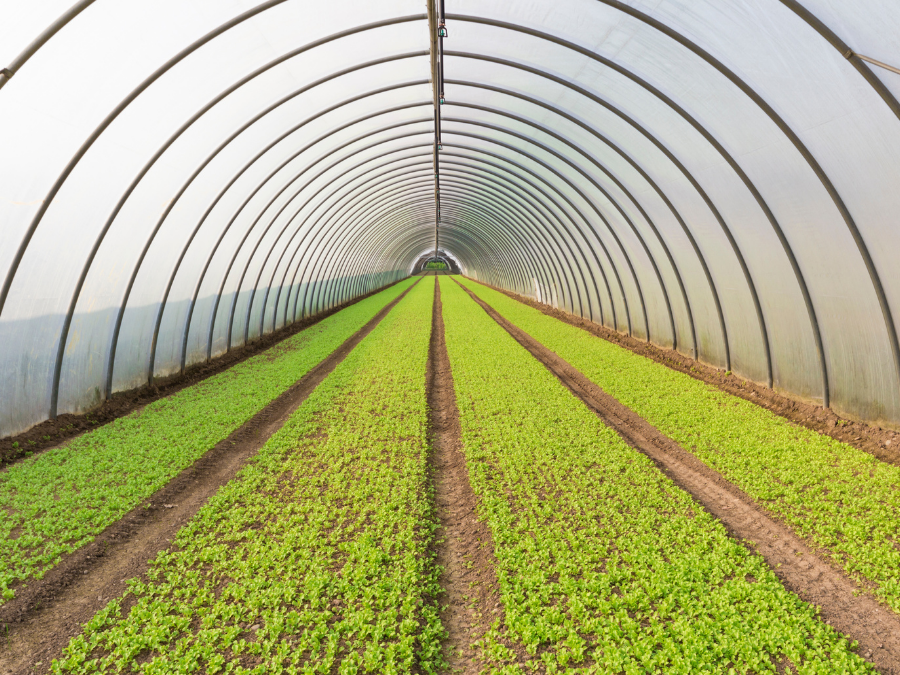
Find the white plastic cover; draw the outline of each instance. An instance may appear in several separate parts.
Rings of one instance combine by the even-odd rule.
[[[561,0],[550,1],[447,0],[441,149],[439,246],[470,276],[499,285],[855,417],[900,425],[900,358],[896,325],[900,288],[894,260],[900,241],[894,215],[900,211],[900,76],[858,56],[900,66],[900,5],[880,0],[846,3],[829,0]],[[9,5],[0,24],[0,111],[4,139],[0,156],[0,437],[19,432],[56,413],[85,411],[112,394],[176,373],[294,321],[406,276],[435,244],[434,116],[428,6],[425,0],[307,2],[299,0],[165,0],[126,3],[42,0]]]

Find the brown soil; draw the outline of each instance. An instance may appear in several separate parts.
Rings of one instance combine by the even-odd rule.
[[[432,333],[426,377],[432,439],[432,477],[440,529],[436,532],[438,564],[443,568],[440,581],[445,594],[442,604],[441,620],[449,635],[444,642],[444,655],[450,665],[449,673],[478,674],[485,666],[474,643],[481,638],[495,621],[504,619],[495,569],[494,547],[490,529],[477,516],[478,499],[471,488],[465,458],[462,451],[461,431],[451,369],[445,342],[439,283],[436,283],[432,325]]]
[[[619,333],[606,327],[500,288],[482,284],[568,324],[585,330],[594,335],[732,394],[754,403],[792,422],[828,436],[871,454],[883,461],[900,466],[900,432],[841,417],[832,410],[806,401],[798,401],[765,386],[704,364],[682,354]]]
[[[560,357],[505,319],[475,295],[469,295],[501,326],[555,375],[571,391],[633,447],[651,458],[663,472],[724,524],[732,536],[762,555],[787,588],[809,603],[818,606],[823,621],[859,643],[857,652],[884,673],[900,673],[900,616],[883,606],[845,575],[820,557],[789,528],[774,518],[738,488],[608,394]]]
[[[18,592],[15,598],[0,608],[0,675],[47,673],[53,658],[58,658],[70,640],[81,632],[81,627],[111,600],[121,596],[126,590],[125,580],[145,574],[151,559],[168,547],[175,535],[222,486],[227,483],[284,423],[309,395],[410,290],[406,290],[327,358],[311,370],[278,398],[140,505],[98,535],[94,541],[69,555],[40,581],[32,582]]]
[[[245,360],[262,352],[339,311],[388,288],[390,284],[331,309],[303,319],[224,354],[206,363],[192,365],[182,374],[154,380],[153,385],[115,394],[96,408],[82,414],[62,414],[55,420],[47,420],[18,435],[0,438],[0,467],[10,464],[35,452],[55,447],[65,441],[124,416],[154,401],[176,393],[181,390],[219,373]]]

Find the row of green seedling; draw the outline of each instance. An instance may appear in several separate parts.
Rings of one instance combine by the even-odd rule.
[[[413,283],[410,279],[343,310],[306,329],[270,349],[223,372],[58,447],[18,463],[0,473],[0,604],[13,598],[16,586],[30,579],[39,579],[66,554],[84,545],[250,419],[368,322],[376,313]]]
[[[792,423],[759,406],[631,352],[542,313],[493,290],[470,282],[463,282],[503,316],[562,357],[600,387],[731,481],[865,587],[874,589],[874,593],[896,611],[900,611],[900,468],[844,443]]]
[[[172,548],[158,555],[145,578],[130,581],[128,594],[97,614],[54,665],[54,673],[335,673],[434,673],[441,667],[436,568],[430,546],[436,523],[427,466],[428,420],[424,375],[428,351],[434,281],[426,278],[413,290],[310,396],[235,479],[222,488],[177,535]]]
[[[750,672],[853,673],[871,672],[869,666],[852,651],[853,645],[819,619],[816,610],[785,589],[763,559],[728,536],[724,527],[658,470],[652,462],[623,441],[451,281],[441,283],[444,321],[470,479],[494,539],[498,578],[505,615],[479,642],[493,673],[746,673]]]

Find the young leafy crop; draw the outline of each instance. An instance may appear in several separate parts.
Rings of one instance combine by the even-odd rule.
[[[650,460],[624,443],[452,282],[441,284],[446,335],[471,482],[493,535],[505,621],[494,626],[480,643],[494,673],[544,672],[549,673],[748,673],[774,672],[788,666],[802,673],[856,673],[873,672],[842,636],[816,618],[816,611],[784,588],[764,560],[729,537],[724,527],[660,472]]]
[[[179,532],[172,548],[158,555],[145,579],[131,581],[125,598],[112,602],[94,617],[53,666],[53,673],[334,673],[433,673],[443,666],[439,642],[443,637],[435,598],[440,589],[430,547],[436,522],[428,470],[428,422],[425,383],[434,281],[425,278],[326,379],[252,461]],[[121,606],[126,599],[135,606],[126,613]]]
[[[256,414],[338,347],[414,281],[409,279],[337,313],[260,354],[172,396],[153,402],[141,410],[0,472],[0,604],[13,597],[15,584],[42,576],[66,554],[85,544]]]
[[[883,462],[858,449],[792,423],[752,403],[691,378],[546,315],[483,286],[465,283],[503,316],[562,357],[607,392],[730,480],[831,558],[865,587],[875,586],[875,593],[895,611],[900,612],[900,488],[900,468]]]

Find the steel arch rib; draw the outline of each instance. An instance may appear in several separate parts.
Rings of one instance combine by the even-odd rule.
[[[94,130],[66,166],[49,191],[31,222],[20,244],[0,291],[0,314],[2,314],[11,284],[26,249],[45,214],[62,185],[83,157],[104,132],[121,113],[148,88],[176,65],[203,46],[232,28],[265,11],[288,0],[269,0],[229,20],[197,40],[174,56],[144,80],[124,98]],[[348,36],[360,31],[381,26],[375,23],[393,24],[426,19],[427,15],[416,15],[391,19],[388,23],[377,22],[362,28],[356,28],[336,34],[326,39],[337,39],[337,36]]]
[[[533,190],[538,192],[561,213],[567,216],[571,222],[571,218],[552,196],[546,193],[542,188],[514,172],[510,172],[508,168],[502,165],[479,158],[474,158],[468,155],[442,151],[444,156],[476,161],[475,166],[468,163],[444,160],[444,164],[453,168],[452,170],[473,175],[470,171],[466,171],[455,167],[463,167],[476,170],[507,182],[515,188],[517,197],[524,199],[531,199],[530,193],[505,175],[490,170],[483,167],[489,166],[501,171],[509,173],[527,185]],[[599,269],[602,276],[609,300],[614,326],[617,325],[615,305],[610,285],[602,265]],[[540,213],[544,219],[554,219],[562,226],[562,221],[551,209],[535,200],[536,205],[542,207],[535,212]],[[601,323],[604,322],[602,302],[602,295],[597,295],[597,301],[601,316]],[[502,185],[507,189],[511,189],[495,180],[489,179],[498,186]],[[457,147],[474,150],[461,145]],[[543,213],[542,208],[549,216]]]
[[[186,243],[178,260],[171,274],[158,312],[153,335],[153,342],[151,348],[151,355],[149,372],[148,376],[152,381],[152,374],[155,352],[155,344],[169,291],[180,268],[180,264],[194,238],[205,221],[209,214],[224,194],[239,178],[261,155],[259,155],[236,174],[219,194],[195,227]],[[369,134],[372,135],[403,125],[394,125],[382,127]],[[220,239],[224,237],[237,215],[236,213],[235,216],[224,230]],[[329,155],[343,149],[350,144],[346,144],[334,149]],[[298,155],[316,144],[314,142],[299,152]],[[427,121],[423,119],[415,123]]]
[[[327,188],[334,182],[341,179],[349,172],[358,170],[362,166],[370,162],[397,152],[404,152],[410,149],[418,147],[424,147],[430,144],[425,143],[411,146],[406,146],[379,154],[362,161],[344,171],[325,185],[323,189]],[[278,217],[305,189],[328,171],[338,166],[347,158],[342,157],[320,171],[302,187],[293,194],[274,217]],[[265,213],[269,206],[268,204],[254,220],[244,237],[240,245],[236,248],[222,281],[220,287],[219,298],[224,288],[224,284],[239,253],[243,242]],[[320,196],[321,189],[311,196],[296,210],[294,215],[289,218],[285,226],[285,231],[290,225],[296,216],[314,199]],[[313,168],[320,162],[329,158],[335,152],[331,152],[304,168],[302,172],[292,177],[288,183],[288,185],[292,184],[299,176]],[[231,307],[228,318],[228,344],[227,349],[230,349],[231,342],[230,338],[232,329],[231,326],[236,305],[236,298]],[[360,140],[384,131],[384,129],[379,129],[352,140],[335,150],[340,150]],[[244,275],[252,259],[252,254],[249,258],[242,274],[235,295],[235,299],[240,291]],[[394,137],[387,140],[395,140],[412,136],[420,135],[428,131],[422,132],[413,132]],[[318,204],[313,209],[311,213],[305,217],[303,222],[306,222],[322,204]],[[381,145],[384,141],[378,141],[362,149],[364,150]],[[217,299],[211,318],[211,327],[215,319],[215,311],[218,305]],[[391,162],[386,162],[379,166],[389,165]],[[310,229],[304,236],[304,240],[311,231]],[[420,123],[421,121],[411,122],[413,123]],[[408,158],[401,158],[402,161]],[[401,124],[394,127],[399,126],[405,126]]]
[[[184,350],[182,350],[182,354],[183,356],[184,354]],[[249,324],[247,327],[248,331],[249,329]],[[646,317],[646,312],[645,314],[645,319]],[[599,296],[598,294],[598,298],[599,300]],[[182,356],[182,360],[184,357]],[[601,269],[602,271],[602,266]],[[407,107],[409,107],[408,105]],[[601,217],[602,217],[602,216],[601,215]],[[614,236],[615,236],[615,235],[614,234]],[[602,245],[602,244],[601,243],[601,245]],[[627,257],[627,254],[626,255]],[[254,290],[255,290],[255,289],[254,288]],[[596,289],[595,288],[595,290],[596,290]],[[249,308],[249,305],[248,306]]]
[[[661,141],[635,120],[605,100],[572,82],[537,68],[509,60],[463,52],[445,52],[449,55],[496,63],[534,74],[561,85],[572,91],[605,108],[638,131],[672,162],[697,192],[728,237],[727,227],[723,218],[709,196],[687,168]],[[662,191],[658,192],[675,216],[692,247],[704,273],[713,299],[723,338],[726,355],[726,361],[730,364],[730,343],[719,294],[707,262],[692,232],[675,207]],[[771,354],[767,352],[767,369],[771,377]],[[747,178],[745,184],[749,183],[749,189],[756,190]],[[699,126],[698,131],[705,136],[707,132]],[[740,167],[735,169],[740,173]]]
[[[260,337],[264,334],[264,325],[269,296],[282,261],[288,247],[283,247],[273,266],[261,304],[262,307],[259,330]],[[260,266],[260,271],[253,292],[259,287],[265,269],[268,265],[268,262],[275,251],[278,242],[287,230],[287,223],[273,243]],[[404,179],[412,173],[420,174],[428,169],[423,167],[416,172],[408,171],[401,175]],[[254,296],[252,293],[248,305],[247,325],[249,328],[249,318]],[[273,312],[272,331],[276,331],[277,319],[277,311]],[[382,179],[376,185],[380,186],[390,179]],[[274,306],[278,305],[279,296],[276,295]],[[250,338],[245,332],[245,342]],[[394,189],[403,189],[402,186]],[[409,167],[415,165],[403,165]]]
[[[543,278],[543,269],[527,256],[517,255],[507,254],[512,256],[514,261],[521,259],[523,266],[526,262],[537,274]],[[391,232],[390,228],[399,221],[410,216],[407,212],[402,214],[397,214],[391,219],[384,224],[385,229],[383,236],[390,236]],[[354,238],[355,243],[351,245],[348,255],[353,254],[359,250],[359,242],[363,235],[363,231],[358,231]],[[470,216],[471,220],[478,223],[482,227],[489,230],[493,229],[493,225],[488,221],[481,220],[480,216]],[[418,213],[426,213],[420,207]],[[431,218],[427,218],[427,221],[430,225]],[[416,211],[412,211],[412,215],[415,215]],[[453,212],[449,208],[448,213]]]
[[[56,20],[34,40],[5,68],[0,73],[0,89],[23,67],[28,60],[58,32],[88,7],[93,4],[95,0],[80,0]]]
[[[532,184],[530,184],[534,187],[539,190],[541,189],[536,187],[538,186],[535,186]],[[284,318],[285,322],[287,320],[285,316],[285,320]],[[282,284],[283,286],[283,281]],[[293,281],[292,284],[293,286]],[[602,271],[602,268],[601,269]]]
[[[366,234],[369,220],[361,220],[359,225],[357,224],[355,237],[360,237]],[[409,215],[402,211],[401,213],[394,217],[394,222],[401,221]],[[426,204],[428,201],[427,193],[423,190],[423,196],[417,203],[422,204]],[[294,314],[296,317],[296,308],[299,298],[299,288],[298,291],[298,297],[295,298],[295,307]],[[404,208],[402,205],[397,210]],[[292,281],[291,288],[293,288],[293,279]],[[375,216],[376,220],[379,216]]]
[[[548,245],[548,251],[550,251],[550,253],[556,257],[551,246]],[[558,270],[558,274],[560,275],[560,278],[564,278],[563,277],[561,273],[561,270]],[[304,294],[304,304],[305,302],[305,292]],[[560,262],[558,262],[559,265],[563,264]],[[292,288],[293,286],[293,280],[291,286]],[[295,316],[296,314],[296,308],[295,310]],[[296,299],[295,301],[295,306],[296,304]],[[295,272],[296,276],[297,272]],[[299,272],[299,267],[298,270]]]
[[[512,269],[516,270],[516,276],[521,277],[521,272],[516,264],[518,259],[515,255],[508,264]],[[323,300],[329,308],[333,300],[328,296],[328,291],[323,289]],[[338,244],[336,244],[335,249],[331,255],[332,259],[339,253]]]
[[[181,368],[184,369],[185,365],[184,355],[194,307],[203,281],[209,266],[224,236],[224,231],[210,253],[195,286],[184,323],[182,342],[182,359]],[[301,151],[292,155],[287,161],[282,163],[275,171],[270,173],[269,177],[258,185],[235,212],[225,229],[229,229],[238,216],[249,203],[252,198],[261,190],[268,180],[272,178],[300,154],[313,146],[309,145],[304,147]],[[259,219],[290,186],[302,173],[295,176],[280,189],[274,195],[253,221],[251,228],[255,226]],[[286,203],[275,217],[276,218],[299,193],[299,190]],[[371,134],[380,133],[381,128]],[[370,115],[362,119],[370,119]],[[420,144],[424,147],[429,144]]]
[[[9,69],[14,72],[65,24],[85,8],[92,4],[93,0],[86,0],[78,3],[49,28],[16,59],[16,66]],[[895,364],[899,363],[896,333],[884,293],[873,262],[866,249],[862,254],[870,276],[874,276],[873,283],[887,323],[895,360]],[[791,0],[780,0],[839,50],[846,46],[832,31],[798,3]],[[647,23],[687,46],[697,53],[701,50],[663,24],[622,3],[611,0],[598,0],[605,4],[619,9]],[[884,87],[867,66],[851,54],[849,58],[853,64],[872,87],[876,89],[894,113],[900,116],[896,100]],[[270,2],[259,6],[225,24],[187,49],[193,51],[221,33],[253,15],[257,14],[281,2]],[[2,311],[11,282],[10,278],[9,284],[5,284],[0,297],[0,311]],[[854,237],[858,247],[866,245],[858,233]],[[5,74],[0,76],[0,88],[9,80]],[[182,59],[188,55],[183,52],[179,55]],[[828,395],[826,379],[826,406]]]
[[[581,95],[615,114],[642,134],[676,165],[704,201],[719,224],[729,241],[733,240],[728,227],[714,203],[699,183],[674,154],[660,141],[641,125],[605,100],[569,81],[545,71],[513,61],[479,54],[449,51],[444,54],[500,64],[534,74],[559,84]],[[726,358],[726,365],[730,368],[730,342],[718,290],[705,258],[687,224],[679,216],[678,220],[693,249],[706,277],[714,302],[723,338]],[[767,351],[767,368],[771,377],[771,357],[766,330],[763,341]],[[762,332],[766,328],[757,298],[755,305]],[[732,248],[739,261],[743,258],[734,241]],[[709,134],[698,123],[694,125],[705,138]],[[687,115],[674,102],[676,113]],[[756,291],[748,283],[752,297]],[[687,121],[691,122],[692,118],[688,116]]]
[[[310,253],[310,262],[307,267],[312,267],[312,274],[316,279],[320,274],[315,271],[317,263],[321,256],[317,257],[313,249]],[[329,240],[320,240],[322,246],[328,246],[330,241],[339,231],[336,227],[336,223],[328,227],[334,231],[327,235]],[[305,312],[306,302],[306,297],[310,286],[308,285],[305,290],[301,306]],[[383,203],[376,206],[376,208],[385,209],[394,208],[392,204],[384,205]],[[318,296],[317,294],[312,297],[312,306],[316,306]],[[316,262],[312,262],[315,258]],[[316,293],[319,291],[316,288]]]
[[[588,132],[611,149],[636,170],[639,174],[654,190],[679,223],[684,231],[688,228],[680,214],[654,179],[629,155],[610,139],[585,122],[558,108],[522,93],[496,86],[467,81],[447,79],[444,83],[483,89],[515,97],[540,107],[564,118]],[[647,223],[665,253],[670,266],[675,274],[688,316],[693,348],[693,357],[697,359],[697,343],[695,323],[689,298],[679,269],[669,248],[654,222],[635,195],[610,171],[604,168],[610,179],[633,203]],[[500,114],[508,114],[495,109],[491,111]]]
[[[430,235],[430,224],[427,218],[429,211],[425,198],[419,212],[426,216],[421,224],[416,226],[422,238],[417,242],[412,244],[410,248],[420,249],[423,243],[429,239]],[[381,250],[377,261],[373,264],[378,265],[383,260],[390,257],[390,247],[386,248],[380,245],[384,240],[391,237],[393,233],[388,227],[379,234],[377,250]],[[484,255],[491,257],[489,249],[484,249],[482,244],[475,239],[471,239],[469,246],[473,245],[477,248],[482,248]],[[396,240],[391,243],[391,247],[404,246],[403,241]],[[396,265],[396,262],[388,262],[387,266]],[[362,232],[356,237],[357,241],[361,238]],[[472,256],[478,258],[478,254]]]
[[[589,221],[582,211],[566,196],[556,187],[535,172],[505,156],[490,152],[481,148],[477,148],[445,142],[444,145],[450,147],[461,147],[474,152],[478,152],[505,162],[541,181],[551,189],[577,214],[579,218],[587,224]],[[463,137],[473,138],[511,149],[513,153],[526,157],[544,168],[548,168],[550,172],[560,178],[564,183],[569,184],[567,180],[540,160],[519,149],[511,148],[494,139],[466,132],[454,131],[446,132]],[[614,261],[602,241],[598,239],[616,278],[621,292],[625,309],[629,336],[632,332],[632,328],[628,300],[619,276],[618,269]],[[591,248],[583,232],[577,225],[574,218],[569,217],[570,221],[585,242]],[[598,267],[605,278],[602,265],[596,256],[596,252],[591,249]],[[608,286],[609,295],[615,321],[614,298]],[[566,229],[573,242],[575,238],[570,231]],[[541,191],[545,198],[550,197]],[[598,298],[600,289],[596,289]]]
[[[267,70],[299,54],[336,39],[348,36],[344,32],[315,42],[295,50],[257,70],[241,80],[214,99],[200,110],[165,143],[144,167],[123,195],[105,224],[84,267],[69,309],[64,330],[67,336],[69,323],[92,261],[110,227],[127,199],[140,181],[164,153],[172,143],[216,104],[245,84]],[[412,58],[423,54],[419,52],[395,55],[338,71],[305,86],[278,101],[262,113],[252,119],[234,134],[235,137],[268,113],[295,97],[312,88],[330,80],[358,69],[405,58]],[[148,241],[135,267],[139,269],[153,239],[177,200],[177,196],[159,220]],[[111,392],[112,369],[115,347],[113,347],[113,354],[109,361],[106,391],[107,399]],[[379,22],[360,29],[354,29],[355,32],[382,27],[384,22]],[[137,273],[134,273],[126,291],[125,304]],[[308,122],[336,108],[325,108]],[[184,192],[196,176],[191,176],[179,194]],[[382,88],[367,94],[384,93],[392,88]],[[58,391],[58,374],[54,375],[54,391]],[[118,336],[118,325],[121,320],[121,312],[113,335]],[[65,346],[65,339],[61,339],[59,349],[61,353]],[[407,82],[405,86],[413,86],[424,81]],[[210,156],[209,161],[221,150],[227,142]],[[349,98],[344,104],[366,96]],[[61,369],[61,360],[58,356],[57,370]]]
[[[537,129],[564,143],[583,156],[614,183],[635,205],[647,222],[665,252],[678,281],[689,317],[695,359],[697,351],[696,340],[690,304],[680,274],[668,248],[649,216],[634,196],[614,175],[609,169],[570,141],[543,125],[508,112],[484,106],[454,101],[447,105],[477,109],[508,118]],[[632,219],[618,201],[603,187],[595,185],[630,227],[651,263],[662,291],[669,319],[670,328],[673,338],[673,349],[677,349],[678,341],[675,321],[668,290],[657,263],[644,238],[640,233]],[[480,87],[475,83],[449,80],[445,83],[452,83],[475,87]],[[584,128],[594,135],[602,137],[588,125],[581,123]],[[618,245],[627,259],[621,243],[614,234]],[[566,113],[560,112],[548,107],[568,119]],[[498,87],[484,87],[495,90],[504,91]],[[610,230],[612,226],[604,220]],[[523,101],[530,97],[522,96]]]
[[[293,180],[314,167],[324,159],[328,159],[338,151],[342,150],[362,139],[382,133],[387,130],[431,121],[425,118],[408,123],[403,123],[380,128],[362,136],[355,138],[330,152],[323,157],[306,166],[302,172],[296,176]],[[215,317],[215,312],[230,270],[242,248],[244,242],[264,214],[262,211],[247,231],[234,253],[225,275],[223,276],[222,283],[214,308],[212,321]],[[384,143],[405,138],[430,133],[426,130],[410,132],[374,142],[359,151],[363,151],[380,145]],[[288,202],[286,206],[307,187],[324,174],[344,161],[345,157],[341,157],[320,171],[301,188]],[[228,334],[227,343],[227,349],[230,350],[231,344],[232,322],[239,291],[243,278],[241,279],[230,309],[227,327]],[[319,192],[311,196],[298,211],[298,213],[313,199],[319,196]],[[387,152],[369,159],[375,159],[391,153]],[[365,160],[359,165],[365,164]],[[401,151],[408,149],[404,147]]]
[[[285,243],[273,268],[269,283],[269,288],[273,285],[282,261],[289,248],[291,243],[300,231],[299,227]],[[375,176],[372,178],[380,178],[388,174],[396,173],[398,170],[407,169],[406,173],[401,175],[407,175],[414,171],[411,167],[422,165],[422,171],[427,169],[423,166],[429,162],[424,161],[411,164],[405,164],[400,167],[394,166],[390,169]],[[287,267],[285,267],[285,273],[282,278],[282,282],[278,287],[274,303],[276,309],[273,318],[273,331],[277,323],[277,308],[280,304],[280,298],[284,283],[286,279]],[[278,239],[272,243],[268,256],[273,253],[278,243]],[[283,229],[282,234],[287,231],[291,221],[289,220]],[[409,157],[411,158],[428,156],[424,154]],[[391,162],[385,162],[381,166],[391,165]],[[428,144],[422,144],[422,147],[428,147]],[[287,320],[286,314],[284,320],[285,324]]]
[[[778,113],[750,86],[718,60],[693,42],[657,20],[635,9],[614,0],[598,0],[646,23],[677,42],[704,60],[737,87],[761,109],[788,139],[805,160],[826,190],[844,221],[856,245],[869,275],[882,312],[892,351],[896,375],[900,379],[900,344],[893,317],[881,280],[864,240],[849,210],[827,174],[800,138]],[[456,16],[448,15],[452,19],[486,24],[521,32],[564,46],[615,69],[661,97],[666,96],[626,69],[583,47],[551,35],[513,24],[475,17]],[[826,378],[824,382],[823,398],[826,408],[830,403],[830,386],[827,377],[827,364],[824,357],[824,349],[820,343],[822,364]],[[796,261],[792,258],[792,266]]]
[[[261,278],[268,260],[278,241],[290,225],[291,221],[289,219],[285,224],[278,236],[274,240],[268,252],[263,259],[255,284],[251,288],[251,293],[247,305],[247,311],[245,325],[244,343],[249,339],[250,318],[257,289]],[[236,293],[239,294],[244,279],[252,262],[254,254],[268,232],[274,224],[276,219],[286,210],[291,201],[287,201],[284,205],[269,222],[258,239],[249,255],[238,284]],[[262,334],[262,323],[264,320],[264,313],[261,321],[260,334]],[[369,176],[368,181],[374,178]],[[314,210],[319,208],[320,204]]]
[[[59,381],[63,355],[72,319],[84,284],[94,259],[100,248],[108,232],[127,200],[149,171],[171,146],[180,137],[218,103],[263,73],[312,48],[308,45],[281,56],[243,78],[214,98],[196,113],[184,124],[164,143],[144,166],[120,198],[101,230],[84,264],[69,305],[60,338],[54,373],[52,395],[55,399],[58,394]],[[135,266],[135,270],[126,288],[125,299],[121,304],[126,303],[136,276],[146,254],[156,235],[178,198],[176,197],[151,234]],[[347,69],[332,74],[298,90],[269,108],[267,112],[273,110],[290,99],[311,88],[351,71]],[[386,87],[347,100],[336,106],[324,109],[307,122],[350,102],[366,96],[393,90],[396,87]],[[112,365],[107,368],[107,381],[105,389],[105,398],[109,398],[111,393]],[[121,320],[121,311],[117,317],[117,325],[114,330],[115,342],[119,331],[118,325]],[[424,83],[423,81],[410,82],[407,86]],[[252,125],[258,118],[254,117],[246,126]],[[55,402],[50,405],[55,412]],[[362,64],[365,68],[373,63]],[[193,177],[188,181],[188,185],[193,181]]]
[[[185,254],[193,239],[206,219],[227,191],[255,161],[271,148],[267,148],[244,167],[244,169],[234,176],[231,180],[219,193],[196,226],[183,250],[182,255],[178,260],[170,277],[158,314],[152,338],[150,362],[148,372],[148,381],[152,383],[157,337],[169,291]],[[197,169],[177,193],[176,198],[169,203],[154,231],[154,236],[177,202],[196,178],[211,161],[247,128],[258,120],[254,119],[252,122],[248,123],[217,148]],[[375,134],[393,127],[387,126],[376,131]]]
[[[293,176],[278,193],[274,199],[261,211],[253,221],[250,229],[245,236],[246,237],[259,220],[264,214],[266,209],[268,209],[271,203],[285,191],[293,182],[316,164],[317,162],[314,163],[306,167],[299,173]],[[219,245],[224,237],[224,232],[220,237],[215,246],[209,255],[205,266],[203,272],[196,285],[192,305],[196,303],[196,298],[206,272]],[[384,128],[380,128],[364,136],[359,137],[348,143],[335,149],[324,157],[319,159],[327,159],[335,152],[343,149],[347,146],[363,138],[384,132]],[[211,336],[211,331],[222,290],[227,279],[228,272],[226,272],[226,277],[223,278],[219,294],[217,297],[213,311],[211,315],[211,323],[210,334]],[[318,174],[290,197],[287,203],[288,204],[294,200],[302,191],[304,189],[321,175],[324,171]],[[369,158],[366,160],[354,166],[353,169],[356,169],[368,162],[393,153],[397,151],[389,151]],[[235,213],[229,221],[228,228],[232,225],[242,209],[250,202],[248,198]],[[431,144],[426,143],[410,146],[406,146],[398,151],[404,151],[418,147],[426,147]],[[231,263],[229,265],[229,270],[240,251],[241,246],[238,246],[233,254]],[[412,136],[419,135],[427,132],[415,132],[394,138],[401,138],[407,136]],[[340,163],[344,158],[326,168],[325,171],[329,170]],[[264,186],[265,180],[259,184],[258,188],[254,190],[254,194]],[[190,322],[186,320],[184,330],[188,331],[190,327]],[[377,142],[363,149],[368,149],[376,146],[381,143]],[[307,202],[311,201],[316,195],[313,195]],[[211,342],[208,349],[208,355],[211,348]],[[304,148],[305,152],[308,148]],[[280,167],[279,172],[282,167]]]
[[[643,291],[630,257],[615,232],[613,227],[592,200],[570,180],[544,162],[529,154],[516,149],[520,153],[557,175],[577,194],[586,202],[609,231],[626,261],[640,299],[648,341],[650,340],[650,326]],[[445,121],[472,125],[502,132],[532,144],[566,164],[591,183],[594,188],[606,195],[606,191],[588,174],[562,155],[545,145],[515,132],[485,123],[455,118],[445,117]],[[612,257],[597,232],[585,217],[587,226],[603,249],[608,259],[612,262]],[[671,315],[671,309],[666,288],[660,279],[661,285],[665,298],[673,329],[673,339],[677,339],[674,333],[674,319]],[[515,147],[492,138],[491,142],[511,150]],[[624,297],[624,288],[617,272],[617,278]],[[582,237],[591,249],[586,236],[582,232]],[[656,270],[656,266],[651,254],[650,259]],[[544,131],[539,125],[531,125]],[[449,130],[448,133],[460,133]]]
[[[407,58],[413,56],[418,56],[417,52],[412,54],[402,55],[396,55],[389,57],[385,57],[385,59],[379,59],[378,61],[367,63],[369,64],[365,64],[362,66],[358,66],[357,68],[347,69],[344,71],[340,71],[340,73],[334,74],[325,79],[327,80],[344,73],[358,68],[359,67],[365,67],[369,65],[373,65],[379,63],[381,63],[392,60],[396,60],[400,58]],[[148,378],[153,376],[152,375],[153,366],[152,364],[154,360],[152,355],[155,355],[155,349],[151,349],[151,365],[149,369],[148,368],[149,372]],[[161,310],[159,314],[159,318],[157,322],[157,327],[155,331],[154,329],[154,336],[155,338],[158,333],[158,324],[160,319],[161,321],[162,312],[164,308],[164,303],[162,303],[161,308]],[[315,116],[317,117],[319,116],[328,110],[329,110],[333,109],[339,106],[332,106],[332,108],[326,109],[326,111],[322,111]],[[398,87],[403,86],[409,86],[417,83],[404,83],[400,85],[397,85]],[[411,106],[400,106],[398,107],[390,110],[402,109],[408,107],[413,107]],[[308,86],[308,88],[310,88],[315,85],[322,82],[324,80],[319,80],[319,81]],[[390,88],[383,88],[372,93],[380,93],[385,90]],[[296,95],[296,93],[291,95],[290,95],[284,99],[281,100],[283,101],[290,98],[291,98]],[[257,115],[255,119],[257,119],[263,115],[261,114],[266,114],[264,113],[260,114],[262,115]],[[184,357],[184,349],[182,349],[182,361]],[[355,100],[361,97],[354,97],[354,101]],[[204,216],[204,220],[207,214],[208,216],[208,211]],[[112,370],[107,371],[111,374]],[[191,309],[193,308],[193,304],[192,302]],[[271,147],[275,144],[273,144],[269,146]],[[287,135],[286,133],[282,138]],[[118,332],[119,331],[116,331],[116,336]],[[177,271],[177,265],[176,267],[176,273]],[[109,360],[112,360],[112,356],[111,354],[111,359]],[[275,105],[281,105],[279,104],[281,103],[277,104]],[[155,345],[155,340],[154,342],[154,347]],[[250,125],[246,125],[244,126],[248,126]],[[289,131],[288,134],[290,133]],[[232,183],[234,182],[233,180]],[[210,209],[212,208],[211,206]],[[174,278],[174,273],[173,276]],[[114,349],[113,352],[114,354]]]
[[[411,251],[420,249],[423,243],[429,240],[428,224],[420,226],[422,230],[421,238],[406,246],[401,242],[394,243],[394,246],[404,246],[403,253],[395,257],[398,259],[410,255]],[[452,234],[448,233],[449,236],[454,237],[459,241],[468,241],[470,246],[484,251],[484,255],[489,255],[490,249],[485,243],[480,241],[469,233],[460,231]],[[484,268],[490,270],[492,265],[484,264]],[[388,255],[387,250],[384,255]]]
[[[322,301],[325,307],[330,308],[334,301],[334,295],[337,290],[333,282],[328,280],[325,288],[322,289]],[[328,274],[334,264],[332,261],[343,251],[339,247],[342,242],[336,242],[328,259],[323,267],[321,275]],[[341,260],[338,260],[335,273],[339,279],[346,272],[346,266],[340,264]],[[391,192],[400,191],[407,188],[407,194],[410,194],[409,189],[414,183],[407,183],[403,186],[392,188]],[[415,184],[434,183],[430,176],[421,180],[415,181]],[[354,214],[347,214],[339,216],[346,222],[353,219]],[[370,201],[376,199],[386,199],[383,194],[371,197]],[[359,202],[358,193],[354,193],[353,199]],[[345,259],[350,259],[353,257],[345,253]],[[344,251],[348,246],[345,238],[343,241],[345,245]]]
[[[283,279],[282,282],[282,286],[283,286],[285,279]],[[286,315],[284,320],[286,321],[287,320],[286,317]]]
[[[421,223],[407,233],[407,239],[393,241],[388,248],[384,248],[380,257],[398,261],[403,259],[409,255],[415,250],[420,250],[423,244],[428,241],[430,233],[430,224],[426,216]],[[446,232],[450,242],[466,242],[464,249],[468,247],[474,254],[470,253],[484,268],[493,270],[491,276],[499,275],[502,267],[493,254],[491,245],[465,230]],[[399,249],[398,253],[392,253],[394,249]],[[390,237],[389,232],[383,236]],[[409,241],[410,237],[417,237]],[[397,264],[395,261],[388,264]],[[480,249],[481,253],[477,253]]]
[[[350,246],[346,256],[349,259],[353,258],[356,253],[352,248],[352,246]],[[516,257],[514,261],[515,262],[522,260],[530,262],[529,258],[525,257],[520,253]],[[528,275],[523,269],[519,271],[517,276],[521,277],[523,280],[525,277],[521,275]],[[521,288],[525,288],[522,284]],[[341,271],[338,272],[341,273]]]

